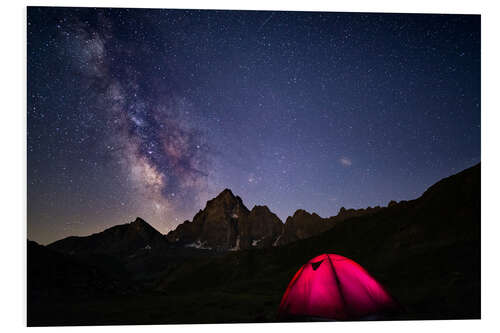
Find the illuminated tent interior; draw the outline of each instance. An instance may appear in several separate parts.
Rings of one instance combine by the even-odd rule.
[[[382,314],[387,311],[397,309],[397,304],[385,289],[368,272],[355,262],[345,257],[334,254],[323,254],[312,259],[300,268],[289,284],[283,296],[279,309],[279,318],[284,319],[292,319],[298,317],[320,318],[338,320],[353,320],[367,318],[371,316]]]

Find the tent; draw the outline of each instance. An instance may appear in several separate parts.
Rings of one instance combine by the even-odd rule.
[[[339,320],[353,320],[366,318],[397,308],[396,303],[386,290],[365,270],[357,263],[345,257],[334,254],[323,254],[312,259],[300,268],[289,284],[283,296],[279,309],[279,318],[283,320],[301,317],[306,318],[319,318]]]

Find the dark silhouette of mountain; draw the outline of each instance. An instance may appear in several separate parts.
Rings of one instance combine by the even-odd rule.
[[[327,230],[333,226],[327,219],[324,219],[315,213],[311,214],[302,209],[300,209],[295,212],[293,216],[288,217],[284,225],[283,233],[275,245],[282,245],[302,239],[308,238],[322,232]]]
[[[239,236],[240,251],[209,251],[180,246],[180,240],[160,251],[139,251],[127,256],[116,256],[116,261],[108,260],[105,254],[96,253],[82,259],[77,255],[62,254],[43,247],[28,247],[28,258],[34,250],[43,254],[28,260],[28,284],[36,283],[40,291],[45,284],[56,287],[62,280],[68,288],[99,289],[122,277],[118,285],[126,285],[128,277],[136,290],[134,296],[117,296],[113,293],[93,292],[86,302],[75,301],[75,296],[57,299],[39,293],[37,302],[32,303],[28,317],[29,325],[124,324],[253,322],[275,321],[280,300],[289,282],[300,267],[311,258],[323,253],[335,253],[356,261],[387,288],[405,311],[387,319],[453,319],[480,318],[480,164],[435,183],[419,199],[390,203],[388,207],[377,207],[361,211],[341,209],[336,217],[326,219],[298,210],[281,228],[289,228],[288,235],[299,235],[277,246],[272,246],[271,242],[280,244],[279,235],[287,235],[287,230],[279,234],[278,219],[265,207],[254,207],[251,212],[228,189],[207,203],[207,207],[177,231],[168,234],[167,238],[189,235],[187,242],[206,241],[205,245],[229,249],[235,247]],[[41,276],[37,271],[47,265],[51,267],[52,273]],[[93,275],[87,271],[91,264],[99,273]],[[133,247],[123,246],[132,252],[146,243]],[[217,233],[213,235],[211,229],[218,227]],[[101,294],[110,295],[105,298],[94,296]],[[119,244],[124,237],[116,237]],[[88,278],[79,279],[78,274]],[[115,247],[110,244],[104,249]],[[111,265],[117,261],[122,264]]]
[[[296,211],[293,216],[288,217],[284,225],[283,232],[273,245],[278,246],[284,245],[295,241],[308,238],[319,234],[333,227],[338,222],[355,217],[372,214],[379,211],[384,208],[378,206],[373,208],[369,207],[365,209],[346,209],[342,207],[337,215],[327,218],[322,218],[315,213],[309,213],[302,209]]]
[[[117,225],[98,233],[83,237],[71,236],[49,244],[48,248],[61,252],[71,254],[85,254],[96,253],[121,256],[132,255],[140,251],[161,250],[165,250],[169,247],[163,235],[145,221],[138,217],[134,222],[121,225]]]

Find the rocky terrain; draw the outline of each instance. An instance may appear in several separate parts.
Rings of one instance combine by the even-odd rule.
[[[175,230],[167,234],[167,238],[170,242],[199,248],[220,249],[227,250],[235,247],[239,236],[238,224],[238,220],[249,214],[249,211],[244,205],[240,197],[235,197],[229,189],[225,189],[215,198],[207,202],[205,209],[198,212],[194,217],[192,222],[187,221],[178,226]]]

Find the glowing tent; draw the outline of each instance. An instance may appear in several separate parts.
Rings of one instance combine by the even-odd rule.
[[[289,284],[283,296],[279,309],[279,317],[283,319],[301,317],[313,317],[340,320],[351,320],[360,319],[396,308],[396,303],[384,288],[358,264],[351,260],[342,256],[333,254],[323,254],[312,259],[297,272]]]

